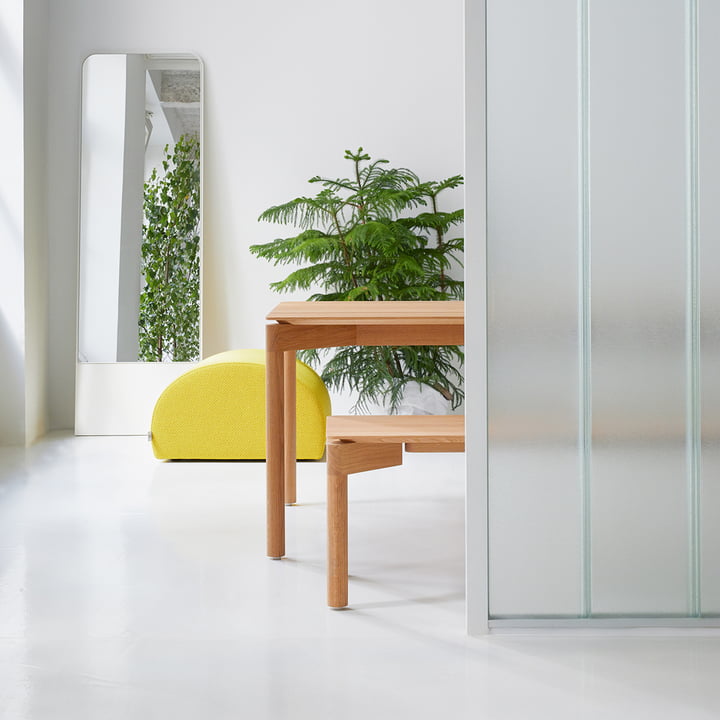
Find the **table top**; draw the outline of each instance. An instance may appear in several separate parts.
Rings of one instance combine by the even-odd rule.
[[[303,302],[281,302],[267,316],[267,320],[296,325],[464,325],[464,301],[305,301]]]

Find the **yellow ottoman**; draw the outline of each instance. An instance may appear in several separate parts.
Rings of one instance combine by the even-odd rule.
[[[162,459],[265,459],[265,350],[251,349],[224,352],[207,358],[169,385],[160,396],[154,408],[151,429],[152,448],[156,457]],[[309,367],[298,360],[296,369],[297,381],[296,403],[297,417],[297,459],[320,459],[324,454],[326,417],[331,414],[330,397],[322,379]]]

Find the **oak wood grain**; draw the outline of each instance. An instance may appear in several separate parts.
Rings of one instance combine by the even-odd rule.
[[[281,302],[267,315],[267,319],[272,321],[297,325],[353,325],[357,324],[368,325],[447,324],[464,325],[464,301],[331,301],[325,302],[305,301],[303,302]]]
[[[371,443],[375,444],[394,443],[454,444],[464,441],[465,425],[463,415],[419,415],[415,416],[399,415],[386,416],[382,415],[356,415],[354,416],[331,416],[327,418],[326,435],[329,442],[343,440],[358,443]]]
[[[284,497],[285,505],[295,504],[296,500],[296,397],[296,353],[292,351],[284,351],[284,358]]]
[[[267,516],[267,556],[280,559],[285,553],[284,492],[284,464],[285,460],[284,447],[284,353],[269,350],[266,354],[266,405],[267,421],[266,428]],[[268,336],[270,330],[272,326],[268,326]]]
[[[430,443],[421,442],[423,443],[406,443],[404,447],[406,452],[417,453],[459,452],[465,452],[465,441],[460,442]]]

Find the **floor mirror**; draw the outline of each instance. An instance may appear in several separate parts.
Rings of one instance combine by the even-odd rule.
[[[202,154],[202,109],[203,67],[198,57],[188,54],[95,54],[88,57],[82,67],[81,167],[75,434],[143,434],[148,431],[154,402],[166,385],[199,360],[201,354]]]

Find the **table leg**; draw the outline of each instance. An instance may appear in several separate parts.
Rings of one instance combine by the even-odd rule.
[[[290,505],[296,503],[296,373],[296,355],[295,350],[284,352],[284,482],[285,504]]]
[[[269,557],[279,559],[285,554],[284,462],[284,360],[284,351],[273,350],[275,334],[279,331],[277,325],[269,325],[266,329],[266,460],[267,486],[267,553]]]

